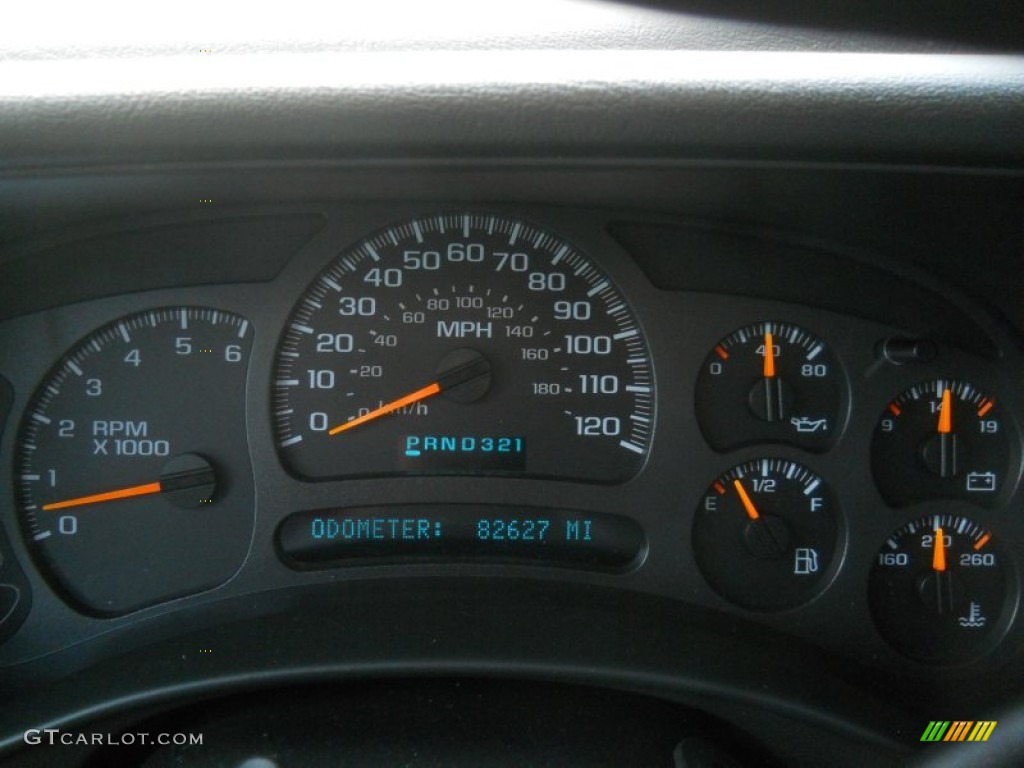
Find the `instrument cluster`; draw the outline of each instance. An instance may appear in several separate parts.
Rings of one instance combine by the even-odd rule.
[[[11,383],[12,414],[2,447],[9,492],[0,507],[10,555],[0,588],[0,661],[12,663],[39,649],[228,596],[335,581],[392,572],[516,573],[647,591],[793,632],[846,655],[877,659],[881,649],[923,665],[969,663],[993,652],[1011,629],[1018,605],[1020,430],[1019,353],[1004,332],[992,329],[997,359],[876,319],[832,312],[824,296],[803,304],[654,285],[597,216],[450,209],[398,217],[338,217],[268,281],[130,293],[31,313],[0,324],[0,371]],[[56,626],[62,641],[45,640]]]

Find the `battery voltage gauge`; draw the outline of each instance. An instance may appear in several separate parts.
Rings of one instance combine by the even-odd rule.
[[[997,398],[971,383],[961,380],[937,379],[911,386],[888,404],[875,430],[872,445],[872,468],[879,491],[892,506],[901,507],[924,501],[943,499],[960,500],[987,507],[996,505],[1012,491],[1018,475],[1012,471],[1015,450],[1010,436],[1014,429],[1011,419],[1006,418]]]

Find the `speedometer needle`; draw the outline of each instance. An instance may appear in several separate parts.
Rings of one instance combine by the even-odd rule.
[[[491,366],[488,360],[480,353],[469,349],[459,349],[450,353],[443,358],[436,374],[436,380],[417,390],[385,404],[347,422],[329,430],[328,434],[332,436],[374,420],[405,407],[442,393],[456,402],[468,403],[478,399],[486,393],[490,384]]]
[[[332,436],[365,423],[376,419],[400,408],[416,403],[433,396],[441,392],[441,384],[436,381],[424,387],[381,406],[361,416],[329,430],[328,434]]]
[[[41,510],[50,511],[138,496],[160,493],[162,489],[159,481],[101,493],[94,494],[43,505]]]

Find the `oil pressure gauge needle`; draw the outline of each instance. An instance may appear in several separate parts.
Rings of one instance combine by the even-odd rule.
[[[775,378],[775,360],[773,338],[772,332],[765,332],[764,337],[764,349],[763,376],[767,379]]]
[[[763,401],[754,405],[755,413],[759,413],[762,418],[769,422],[781,422],[785,420],[788,412],[787,401],[790,397],[787,392],[784,381],[777,376],[776,365],[776,347],[773,331],[765,330],[763,337],[763,355],[762,370],[763,378],[754,391],[760,393]]]

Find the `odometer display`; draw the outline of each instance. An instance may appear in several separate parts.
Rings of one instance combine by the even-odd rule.
[[[309,479],[412,474],[489,474],[546,477],[604,483],[624,482],[641,470],[649,450],[654,418],[654,383],[649,351],[638,321],[611,279],[571,243],[517,218],[479,213],[454,213],[421,218],[387,228],[340,254],[310,285],[290,315],[278,349],[273,376],[273,412],[278,446],[285,465],[295,474]]]

